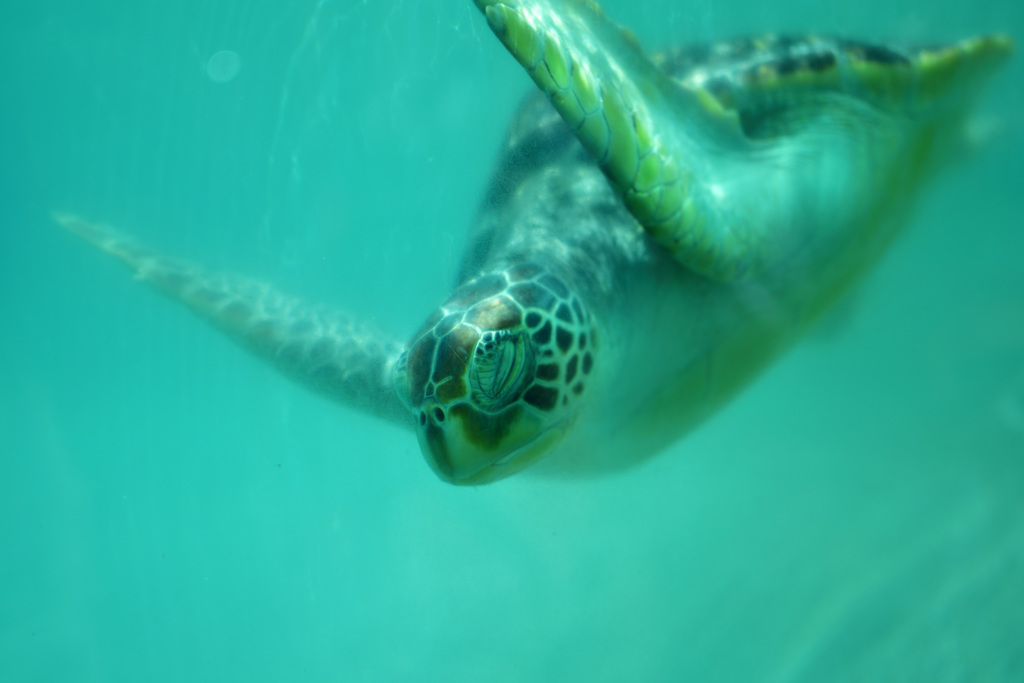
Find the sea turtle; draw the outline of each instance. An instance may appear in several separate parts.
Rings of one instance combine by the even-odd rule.
[[[543,91],[526,100],[514,121],[458,276],[458,287],[403,347],[388,336],[343,314],[291,299],[262,284],[167,258],[106,227],[64,213],[60,223],[132,266],[138,278],[184,304],[280,370],[341,402],[416,430],[427,461],[443,481],[479,485],[502,478],[536,462],[535,469],[576,474],[608,471],[641,461],[675,440],[737,391],[793,340],[874,263],[902,224],[921,182],[962,149],[969,106],[990,74],[1012,51],[1009,39],[995,35],[937,47],[903,49],[830,38],[771,36],[674,49],[650,58],[590,0],[474,0],[493,31]]]

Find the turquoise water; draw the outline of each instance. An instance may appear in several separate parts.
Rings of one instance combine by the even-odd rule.
[[[0,7],[0,188],[0,453],[0,681],[761,680],[1024,680],[1024,164],[1024,66],[1019,56],[994,84],[980,111],[996,138],[968,163],[944,175],[925,194],[906,234],[838,318],[797,348],[711,422],[644,468],[593,482],[558,482],[522,477],[479,489],[455,489],[433,478],[411,435],[328,403],[291,385],[51,223],[48,212],[60,208],[109,222],[169,252],[272,281],[287,290],[344,307],[406,337],[446,294],[510,112],[529,85],[466,0],[81,2]],[[650,46],[773,30],[835,32],[864,38],[933,41],[998,30],[1024,40],[1024,5],[1018,2],[634,2],[605,0],[604,7]]]

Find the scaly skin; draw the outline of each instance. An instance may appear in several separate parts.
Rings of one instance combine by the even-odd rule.
[[[715,192],[716,180],[706,158],[733,151],[751,158],[761,150],[744,136],[737,113],[698,82],[677,83],[645,57],[633,37],[609,20],[592,0],[474,0],[496,35],[537,84],[600,167],[637,221],[687,268],[719,281],[735,281],[776,264],[787,252],[779,243],[790,240],[792,215],[761,215],[758,209],[780,195],[788,205],[796,178],[785,172],[762,194],[750,192],[747,198]],[[737,90],[740,97],[764,87],[777,97],[840,90],[901,114],[933,113],[944,97],[970,101],[972,90],[1011,53],[1012,41],[1002,36],[970,39],[954,45],[910,51],[906,56],[887,50],[863,51],[864,45],[822,41],[826,49],[817,60],[805,59],[784,74],[764,62],[760,71],[751,70]],[[850,163],[876,164],[879,160],[868,149],[864,158]],[[770,176],[776,169],[767,165],[763,175]]]
[[[392,368],[401,353],[401,346],[380,331],[343,313],[283,295],[265,284],[237,276],[211,272],[198,266],[162,255],[105,226],[92,223],[71,214],[59,213],[54,216],[61,225],[122,261],[134,271],[136,278],[184,305],[260,358],[273,364],[280,372],[330,398],[373,415],[408,427],[412,427],[412,417],[392,386]]]
[[[422,448],[433,470],[445,481],[463,484],[479,484],[502,478],[522,469],[559,439],[588,391],[600,343],[589,312],[564,282],[542,265],[526,261],[494,271],[465,283],[431,316],[410,342],[396,372],[396,389],[410,397],[410,408],[416,413]],[[512,455],[496,459],[495,454]]]
[[[474,0],[485,15],[492,30],[540,87],[589,153],[598,162],[638,221],[666,248],[691,269],[717,279],[731,279],[749,268],[750,250],[739,248],[736,243],[746,241],[741,225],[710,227],[697,210],[699,201],[691,169],[679,159],[663,132],[675,123],[663,111],[668,106],[676,116],[699,111],[701,105],[692,92],[675,87],[667,75],[648,61],[632,38],[606,19],[597,4],[583,0],[571,0],[559,3]]]
[[[749,382],[870,267],[903,225],[920,184],[955,151],[969,105],[989,72],[1005,59],[1012,45],[1002,37],[980,38],[934,49],[900,50],[820,37],[770,37],[677,49],[651,60],[589,0],[474,0],[495,32],[554,105],[556,115],[537,96],[518,116],[466,253],[460,286],[404,348],[349,316],[286,297],[259,283],[206,270],[156,253],[111,230],[65,213],[57,221],[132,267],[137,277],[184,305],[282,372],[333,399],[416,430],[426,458],[443,481],[479,485],[512,474],[537,461],[572,476],[609,471],[640,462],[682,436]]]

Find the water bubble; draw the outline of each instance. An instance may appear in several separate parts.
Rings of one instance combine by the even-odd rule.
[[[222,50],[212,55],[208,60],[206,66],[206,71],[209,78],[212,82],[222,83],[230,81],[235,78],[240,70],[241,64],[240,57],[236,52],[228,50]]]

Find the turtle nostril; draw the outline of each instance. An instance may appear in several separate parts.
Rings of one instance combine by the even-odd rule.
[[[427,416],[425,412],[421,411],[420,414],[419,418],[419,422],[421,426],[425,426],[427,421]]]
[[[435,421],[439,423],[444,422],[445,418],[445,413],[440,407],[436,407],[433,414]]]

